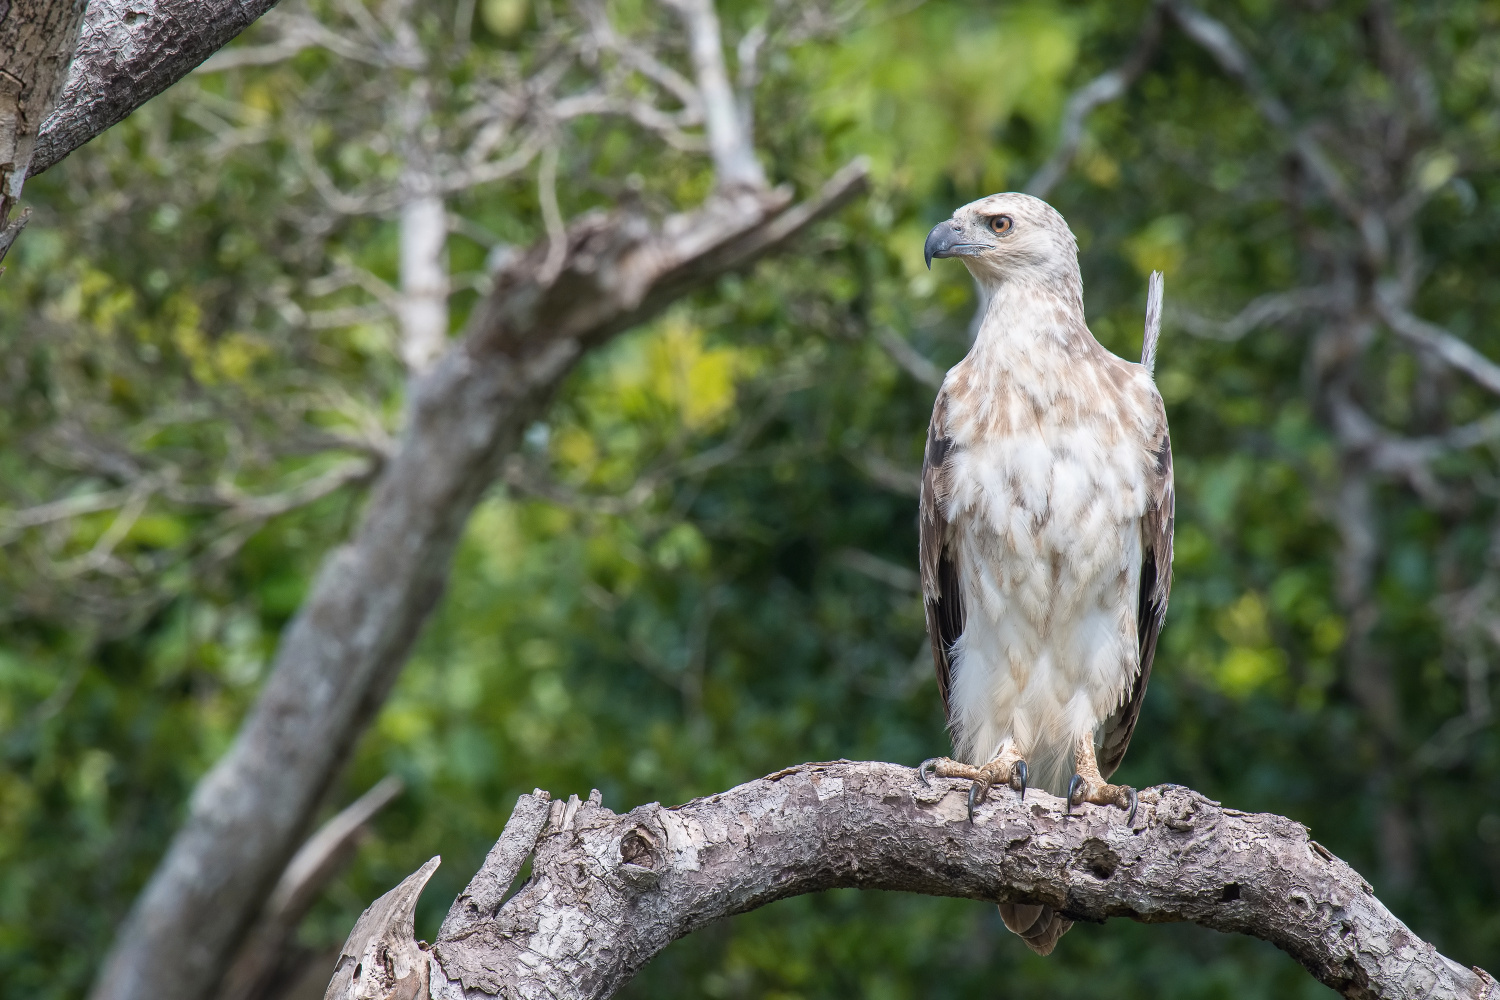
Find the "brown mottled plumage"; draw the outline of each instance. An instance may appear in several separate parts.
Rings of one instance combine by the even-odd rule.
[[[1027,780],[1081,801],[1134,808],[1135,790],[1105,783],[1125,754],[1140,710],[1169,592],[1173,515],[1171,450],[1164,409],[1148,368],[1112,356],[1093,337],[1085,324],[1075,239],[1060,214],[1033,196],[997,194],[961,208],[928,236],[927,257],[960,256],[985,291],[986,311],[973,349],[948,373],[936,398],[924,456],[920,513],[920,567],[935,667],[958,761],[930,761],[934,774],[974,779],[978,798],[996,781],[1024,790]],[[1005,923],[1039,953],[1048,953],[1070,923],[1047,906],[1003,903]]]

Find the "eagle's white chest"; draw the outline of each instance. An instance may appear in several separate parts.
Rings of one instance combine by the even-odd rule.
[[[951,703],[957,753],[976,764],[990,759],[1006,738],[1014,738],[1030,764],[1034,783],[1061,793],[1072,770],[1070,752],[1078,736],[1094,731],[1124,699],[1138,668],[1137,607],[1142,555],[1141,521],[1149,502],[1146,453],[1119,391],[1103,373],[1075,363],[1064,378],[1052,371],[1015,372],[992,392],[970,392],[970,405],[955,397],[948,427],[955,446],[948,470],[948,492],[943,510],[956,559],[966,616],[965,629],[954,650]]]

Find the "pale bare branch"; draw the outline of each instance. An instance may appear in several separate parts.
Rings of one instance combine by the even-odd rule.
[[[890,561],[863,550],[852,548],[843,548],[834,553],[834,560],[845,567],[898,590],[917,594],[921,592],[920,576],[915,570]]]
[[[1149,9],[1134,48],[1121,65],[1096,77],[1071,94],[1064,108],[1057,145],[1051,156],[1033,175],[1022,190],[1044,200],[1070,167],[1084,136],[1084,123],[1090,113],[1102,105],[1119,99],[1139,77],[1149,63],[1160,43],[1163,16],[1161,5],[1153,3]]]
[[[666,0],[681,16],[687,29],[689,46],[705,120],[717,181],[722,187],[760,189],[766,186],[764,173],[756,156],[749,129],[741,117],[725,66],[719,22],[712,0]]]
[[[1451,367],[1463,373],[1487,391],[1500,395],[1500,366],[1485,357],[1473,347],[1437,325],[1421,319],[1399,306],[1395,296],[1386,288],[1380,288],[1375,299],[1381,318],[1396,334],[1412,345],[1435,356]]]
[[[1222,321],[1209,319],[1189,310],[1173,307],[1173,321],[1193,335],[1213,340],[1234,341],[1261,327],[1305,314],[1319,314],[1348,303],[1349,296],[1334,286],[1315,286],[1283,292],[1268,293],[1255,298],[1230,319]]]
[[[548,250],[540,273],[542,281],[548,283],[559,273],[567,252],[567,238],[557,197],[556,178],[559,154],[556,144],[548,146],[543,150],[538,171],[538,198],[547,232]]]
[[[109,564],[118,545],[122,542],[144,512],[156,487],[155,482],[148,478],[137,483],[113,520],[88,553],[60,564],[56,567],[55,574],[64,578],[102,569]]]

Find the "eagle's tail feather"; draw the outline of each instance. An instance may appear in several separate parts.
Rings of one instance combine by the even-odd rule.
[[[1048,955],[1054,948],[1058,940],[1072,925],[1072,921],[1061,916],[1048,904],[1028,904],[998,903],[998,907],[1001,917],[1007,928],[1022,938],[1030,949],[1042,956]]]

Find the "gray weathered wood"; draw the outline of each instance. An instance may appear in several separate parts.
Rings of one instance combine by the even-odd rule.
[[[455,939],[461,937],[470,929],[492,919],[500,907],[506,893],[532,851],[539,835],[547,821],[551,803],[549,793],[537,788],[532,794],[520,796],[500,837],[488,854],[481,868],[453,904],[440,930],[440,937]]]
[[[998,901],[1048,903],[1078,922],[1123,917],[1145,922],[1183,921],[1269,940],[1345,997],[1396,1000],[1493,1000],[1496,983],[1486,972],[1449,961],[1389,912],[1358,873],[1311,839],[1306,827],[1283,817],[1232,810],[1178,785],[1144,789],[1135,822],[1127,828],[1118,809],[1084,804],[1067,817],[1061,799],[1033,790],[1022,800],[1013,794],[994,794],[966,821],[966,783],[939,779],[925,788],[913,769],[882,762],[804,764],[677,807],[648,804],[619,816],[595,802],[554,803],[549,822],[536,841],[531,879],[492,916],[444,930],[430,950],[433,1000],[478,1000],[489,997],[601,1000],[612,995],[668,943],[721,918],[790,896],[837,887],[875,888]],[[328,1000],[348,1000],[353,994],[329,989]]]
[[[434,857],[396,887],[378,899],[361,915],[343,947],[324,998],[347,997],[351,1000],[414,1000],[428,993],[429,963],[425,948],[414,940],[415,907],[422,890],[439,865],[440,858]]]

